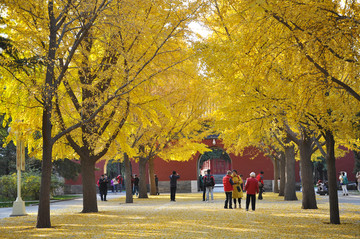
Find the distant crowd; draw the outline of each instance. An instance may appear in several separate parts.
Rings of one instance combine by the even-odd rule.
[[[258,193],[258,200],[262,200],[264,191],[264,172],[262,171],[257,175],[253,171],[244,182],[242,174],[238,175],[237,170],[228,170],[226,175],[222,178],[222,182],[225,194],[225,202],[224,207],[225,209],[242,208],[241,201],[246,191],[246,196],[245,209],[248,211],[251,202],[251,209],[255,212],[256,196]],[[122,192],[124,184],[124,180],[121,174],[114,178],[109,180],[106,174],[100,176],[100,178],[97,183],[99,190],[101,200],[105,202],[108,189],[110,183],[112,192]],[[214,202],[214,196],[213,194],[215,185],[215,179],[209,168],[204,175],[199,175],[199,182],[200,188],[203,192],[203,202]],[[169,177],[170,181],[170,201],[175,202],[177,185],[177,181],[181,176],[174,170]],[[339,174],[339,180],[344,196],[348,195],[347,185],[348,181],[346,172],[341,171]],[[132,194],[138,196],[139,192],[139,178],[135,173],[131,178],[131,182]],[[327,189],[327,185],[320,180],[317,184],[318,188],[321,192],[325,192]],[[357,172],[356,176],[357,188],[360,192],[360,172]],[[159,195],[158,178],[156,174],[155,175],[156,194]]]

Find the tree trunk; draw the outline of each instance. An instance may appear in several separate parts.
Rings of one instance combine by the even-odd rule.
[[[279,162],[276,157],[272,156],[270,156],[270,158],[272,162],[274,170],[273,173],[274,177],[274,181],[273,188],[274,193],[278,193],[279,191],[279,189],[278,180],[277,180],[279,176]]]
[[[284,200],[289,201],[294,200],[298,200],[296,195],[295,168],[295,150],[293,145],[289,146],[285,146],[285,150],[286,170],[286,179],[284,193]]]
[[[141,157],[140,156],[139,163],[139,198],[148,198],[147,192],[146,175],[146,170],[147,158]]]
[[[50,189],[51,183],[52,161],[52,150],[51,137],[51,133],[52,125],[51,127],[50,117],[44,109],[43,124],[43,147],[42,164],[41,183],[40,188],[39,203],[38,210],[37,223],[36,228],[51,228],[50,213]]]
[[[335,158],[334,145],[335,143],[333,135],[331,131],[326,131],[325,137],[326,139],[326,149],[327,153],[326,158],[327,165],[328,185],[329,194],[330,214],[330,223],[333,224],[340,224],[339,209],[338,201],[337,184],[337,178],[335,162]]]
[[[53,106],[52,102],[54,89],[54,67],[56,52],[57,31],[56,26],[56,22],[53,15],[53,3],[49,1],[48,8],[49,12],[51,16],[50,21],[49,49],[47,57],[47,64],[46,75],[44,87],[43,104],[42,127],[43,146],[42,165],[42,170],[40,190],[37,223],[36,228],[51,228],[50,213],[50,189],[51,183],[52,161],[52,149],[53,145],[52,138],[52,125],[51,121]]]
[[[311,139],[305,136],[300,142],[299,146],[300,154],[301,181],[302,185],[302,209],[318,209],[315,194],[313,173],[311,157],[312,151],[312,143]]]
[[[150,191],[150,195],[156,195],[156,186],[155,181],[154,164],[154,159],[152,156],[149,160],[149,171]]]
[[[83,194],[83,208],[82,213],[97,212],[98,212],[97,201],[96,189],[95,168],[95,161],[88,159],[90,158],[84,158],[86,159],[81,159],[81,172],[82,176]]]
[[[285,154],[286,153],[282,152],[280,154],[280,181],[279,196],[284,196],[286,176],[286,167]]]
[[[128,156],[125,152],[124,154],[124,158],[125,172],[125,180],[126,198],[126,203],[133,203],[133,197],[131,183],[131,178],[132,180],[131,173],[132,175],[130,161]]]

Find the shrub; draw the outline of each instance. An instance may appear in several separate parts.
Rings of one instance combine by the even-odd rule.
[[[16,183],[17,178],[15,173],[11,175],[7,175],[0,177],[0,199],[3,201],[12,200],[12,201],[16,199],[17,193],[17,181]]]
[[[22,174],[21,185],[21,195],[24,200],[38,200],[39,198],[40,188],[41,176],[39,172],[26,172]],[[12,201],[16,199],[17,195],[17,174],[13,173],[12,175],[7,175],[0,177],[0,200],[5,201]],[[52,175],[51,182],[51,195],[58,187],[63,187],[63,183],[56,177]]]

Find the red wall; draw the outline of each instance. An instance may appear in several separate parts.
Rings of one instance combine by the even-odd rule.
[[[238,174],[243,174],[244,179],[248,177],[250,173],[254,171],[257,175],[260,171],[264,171],[264,180],[273,180],[273,165],[270,159],[267,157],[257,149],[252,147],[245,150],[242,156],[236,156],[233,154],[229,154],[232,162],[232,168],[229,168],[229,170],[236,169],[238,172]],[[180,180],[197,180],[198,175],[197,166],[197,162],[201,155],[198,152],[193,158],[188,161],[184,162],[179,162],[173,161],[167,162],[159,158],[156,158],[155,163],[155,173],[158,175],[159,181],[164,181],[168,180],[173,170],[177,171],[180,176]],[[219,143],[220,140],[216,140],[216,144],[214,146],[211,139],[206,139],[202,141],[210,147],[216,147],[223,148],[223,144]]]
[[[352,151],[348,151],[344,156],[345,157],[337,158],[336,161],[336,168],[337,172],[344,171],[346,171],[348,176],[348,180],[354,182],[356,179],[356,173],[353,173],[355,162],[354,154]],[[344,148],[342,147],[340,148],[344,150]]]
[[[255,147],[248,147],[241,156],[236,156],[233,154],[229,154],[232,162],[232,168],[229,170],[236,169],[238,174],[242,174],[244,179],[248,177],[251,172],[255,172],[257,175],[260,171],[264,171],[264,180],[273,180],[273,165],[270,159]],[[158,175],[159,181],[168,181],[173,170],[177,171],[180,176],[180,180],[197,180],[198,176],[197,166],[197,162],[201,155],[198,152],[194,157],[184,162],[171,161],[167,162],[157,157],[154,162],[155,172]],[[350,150],[345,156],[336,160],[336,168],[338,172],[343,171],[347,171],[349,181],[355,181],[355,175],[353,171],[355,159],[353,154]],[[95,171],[95,182],[99,179],[101,174],[104,172],[103,167],[104,169],[105,160],[96,163],[96,168],[99,168],[100,170]],[[220,140],[216,140],[215,146],[212,139],[206,139],[202,141],[210,147],[216,147],[223,148],[223,144],[220,143]],[[66,179],[65,184],[74,185],[82,184],[81,174],[76,181]],[[132,173],[139,175],[138,164],[132,161]],[[295,168],[296,176],[296,181],[300,182],[299,169],[299,162],[297,162]],[[148,182],[148,175],[147,177],[146,176]]]

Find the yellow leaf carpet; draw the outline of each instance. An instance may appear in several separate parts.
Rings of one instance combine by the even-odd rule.
[[[276,238],[360,238],[360,206],[351,204],[339,204],[341,224],[337,225],[329,224],[329,205],[324,197],[318,197],[318,210],[301,210],[301,194],[298,194],[299,201],[287,201],[273,193],[265,193],[263,201],[257,201],[256,211],[245,211],[245,199],[242,200],[242,209],[224,209],[223,204],[225,196],[223,193],[215,193],[215,203],[203,203],[201,193],[176,194],[176,202],[170,202],[168,194],[152,196],[148,199],[140,199],[134,198],[134,203],[126,205],[124,197],[103,202],[99,201],[99,213],[80,213],[82,206],[75,206],[51,212],[51,222],[53,227],[49,229],[35,229],[37,214],[32,214],[22,217],[15,217],[0,219],[0,238],[146,238]]]

